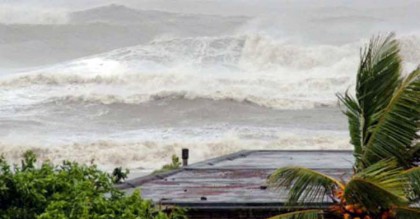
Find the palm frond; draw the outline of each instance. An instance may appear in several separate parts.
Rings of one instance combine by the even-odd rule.
[[[353,176],[346,186],[343,196],[348,203],[353,204],[359,204],[367,208],[371,212],[376,212],[379,210],[379,206],[383,209],[388,209],[393,206],[404,206],[409,202],[406,198],[406,188],[409,184],[408,183],[407,178],[401,168],[398,167],[398,163],[394,160],[383,160],[366,168]]]
[[[314,209],[316,210],[308,210],[296,211],[279,215],[274,216],[267,219],[323,219],[323,212],[322,210],[318,210]]]
[[[339,186],[342,190],[345,187],[339,181],[333,178],[316,171],[307,168],[299,167],[286,167],[277,169],[270,177],[269,180],[269,185],[274,188],[279,190],[284,189],[288,190],[288,204],[307,203],[311,202],[314,203],[322,203],[326,201],[328,196],[332,194]]]
[[[368,125],[370,125],[370,117],[385,107],[391,101],[392,94],[398,85],[399,81],[401,66],[401,59],[399,55],[399,46],[394,34],[390,34],[385,37],[379,36],[372,38],[369,44],[362,53],[359,67],[357,75],[356,96],[360,107]],[[368,135],[364,135],[362,140],[367,141]],[[364,134],[368,131],[366,126],[364,127]]]
[[[388,104],[391,100],[392,94],[400,82],[401,59],[399,55],[399,48],[398,43],[395,39],[394,34],[390,34],[385,37],[379,36],[371,39],[370,43],[366,47],[361,54],[361,59],[357,75],[356,93],[356,97],[351,97],[347,92],[343,95],[338,94],[339,101],[346,107],[345,113],[348,117],[351,142],[355,148],[354,152],[356,159],[355,169],[365,166],[360,158],[362,156],[365,144],[368,142],[371,135],[370,131],[371,127],[377,123],[372,117],[382,111]]]
[[[366,144],[363,156],[362,158],[365,163],[370,163],[371,164],[381,159],[396,158],[400,164],[408,168],[413,165],[414,159],[413,155],[410,151],[414,145],[413,144],[418,138],[417,134],[420,117],[420,68],[407,75],[409,76],[402,82],[394,93],[393,93],[391,101],[387,104],[385,108],[378,113],[372,116],[372,120],[376,123],[368,128],[371,135]]]
[[[420,201],[420,167],[416,167],[414,168],[409,169],[403,172],[408,177],[408,179],[410,182],[410,198],[411,198],[413,202]]]
[[[351,139],[351,143],[354,147],[354,151],[353,154],[355,158],[355,164],[359,164],[361,161],[360,157],[362,156],[364,143],[363,142],[363,134],[362,132],[365,121],[360,107],[356,99],[347,92],[344,95],[340,94],[336,94],[340,101],[346,108],[343,113],[348,117],[349,130]]]
[[[420,209],[412,208],[396,208],[396,218],[401,219],[416,219],[420,218]]]

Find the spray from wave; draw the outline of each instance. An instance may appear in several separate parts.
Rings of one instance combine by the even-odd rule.
[[[239,150],[278,149],[304,150],[315,149],[331,149],[346,150],[351,149],[347,139],[340,136],[333,137],[324,135],[307,137],[291,133],[280,136],[272,141],[252,140],[241,139],[233,135],[228,135],[216,140],[209,140],[167,141],[153,141],[135,142],[101,141],[85,144],[77,143],[69,145],[61,145],[58,147],[49,147],[33,145],[20,145],[6,144],[0,145],[3,152],[8,155],[8,159],[14,162],[18,162],[24,151],[31,149],[39,156],[39,160],[43,161],[47,160],[58,163],[65,159],[72,160],[87,164],[93,161],[105,170],[111,170],[117,166],[123,166],[133,169],[141,167],[141,168],[149,171],[160,167],[168,162],[173,154],[179,154],[182,148],[190,148],[191,152],[191,162],[195,162],[239,151]]]
[[[0,82],[1,86],[12,88],[3,91],[4,101],[25,104],[31,104],[64,100],[108,104],[116,103],[137,104],[164,98],[182,98],[189,99],[204,98],[214,100],[230,100],[253,103],[261,106],[279,109],[299,109],[323,106],[336,106],[335,92],[344,91],[354,84],[354,75],[358,60],[357,53],[360,43],[355,43],[338,46],[325,45],[303,46],[279,41],[260,35],[190,38],[154,41],[149,44],[115,50],[104,54],[9,78]],[[402,37],[401,43],[404,55],[408,62],[416,60],[420,53],[414,49],[420,45],[420,39],[415,36]],[[20,98],[8,93],[20,91]],[[410,67],[410,63],[405,64]]]
[[[357,58],[354,54],[357,49],[357,45],[306,47],[279,42],[267,37],[257,35],[247,36],[190,38],[154,41],[148,44],[116,50],[105,54],[13,77],[0,82],[4,86],[14,88],[13,93],[19,92],[31,94],[29,98],[21,98],[22,102],[16,99],[12,100],[23,104],[26,102],[30,104],[60,100],[68,100],[103,103],[103,104],[118,103],[137,104],[163,98],[184,98],[188,99],[203,98],[215,100],[229,99],[241,102],[251,102],[262,106],[280,109],[290,109],[309,108],[325,105],[332,106],[336,104],[334,93],[347,88],[352,81],[352,75]]]

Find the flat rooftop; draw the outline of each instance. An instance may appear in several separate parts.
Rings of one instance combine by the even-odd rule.
[[[286,201],[287,191],[274,191],[266,186],[267,177],[277,168],[287,166],[300,166],[317,170],[339,179],[345,179],[351,176],[354,159],[351,151],[313,150],[307,151],[273,150],[251,150],[239,152],[193,164],[171,172],[132,179],[118,186],[119,188],[129,192],[136,188],[140,188],[144,198],[153,200],[157,205],[170,206],[175,205],[195,209],[209,208],[213,209],[234,208],[276,208],[282,206]]]

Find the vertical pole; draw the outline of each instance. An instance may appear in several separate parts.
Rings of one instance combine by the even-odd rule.
[[[185,148],[182,149],[182,154],[183,166],[187,166],[188,165],[189,153],[189,149]]]

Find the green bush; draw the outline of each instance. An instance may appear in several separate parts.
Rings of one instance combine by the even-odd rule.
[[[177,209],[168,215],[154,208],[150,201],[142,199],[138,190],[128,196],[114,187],[115,178],[106,173],[101,171],[94,165],[80,165],[74,162],[65,161],[60,165],[56,166],[48,162],[42,163],[40,167],[36,167],[36,157],[34,153],[30,152],[26,152],[20,166],[15,165],[13,168],[5,161],[4,157],[0,157],[0,218],[9,219],[30,219],[34,218],[43,219],[61,219],[68,218],[72,219],[97,218],[110,219],[108,218],[147,219],[181,219],[186,218],[183,210]]]
[[[161,169],[156,170],[151,174],[165,173],[174,170],[179,169],[181,167],[181,163],[179,157],[175,155],[172,155],[172,158],[171,163],[163,165]]]

